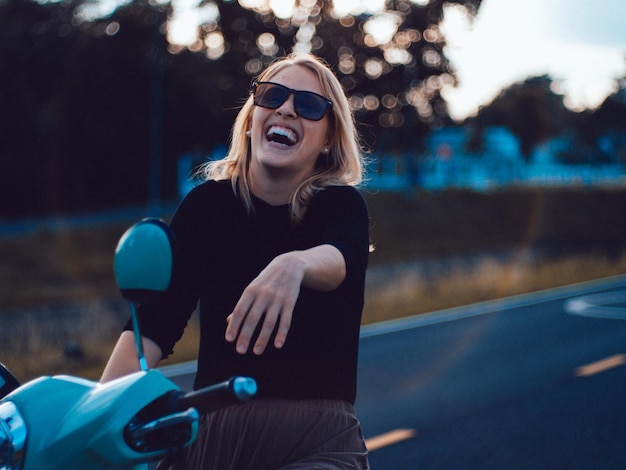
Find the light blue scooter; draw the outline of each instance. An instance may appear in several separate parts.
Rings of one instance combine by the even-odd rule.
[[[139,363],[141,371],[104,384],[70,376],[42,377],[20,386],[12,375],[0,363],[0,470],[51,470],[147,469],[149,463],[171,456],[179,449],[192,443],[196,439],[200,413],[251,398],[256,392],[256,384],[252,378],[235,377],[224,383],[185,394],[158,370],[149,370],[142,351],[140,331],[135,310],[136,304],[156,297],[168,288],[171,278],[174,254],[173,241],[168,225],[156,219],[146,219],[131,227],[120,239],[114,258],[114,269],[117,282],[124,298],[130,301]]]

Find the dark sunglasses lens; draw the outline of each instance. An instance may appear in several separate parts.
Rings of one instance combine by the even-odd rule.
[[[281,106],[287,99],[289,95],[289,90],[279,85],[261,83],[257,85],[255,92],[255,97],[254,101],[256,105],[271,109],[275,109]]]
[[[305,91],[294,91],[294,107],[297,114],[303,118],[316,121],[322,119],[330,103],[321,96],[311,92]],[[288,98],[292,90],[279,84],[267,83],[262,82],[256,84],[254,91],[254,104],[269,109],[275,109],[281,106]]]
[[[318,95],[310,92],[299,91],[295,95],[294,107],[298,115],[306,119],[313,120],[320,120],[324,115],[328,106],[328,102],[325,99]]]

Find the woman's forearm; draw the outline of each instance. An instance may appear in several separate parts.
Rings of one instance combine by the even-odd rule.
[[[134,335],[132,331],[124,331],[121,335],[102,374],[100,381],[102,383],[136,372],[140,370],[136,348]],[[143,337],[142,342],[144,355],[150,368],[156,367],[162,356],[162,352],[158,345],[148,338]]]
[[[304,265],[304,275],[302,281],[302,285],[315,290],[324,291],[331,291],[335,289],[342,283],[346,276],[346,267],[344,258],[340,251],[334,246],[326,244],[322,245],[306,250],[287,253],[286,255],[298,258]]]

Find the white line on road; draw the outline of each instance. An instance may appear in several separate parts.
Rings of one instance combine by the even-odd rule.
[[[364,440],[368,451],[371,452],[383,448],[411,438],[416,435],[416,431],[412,429],[398,429]]]
[[[623,285],[626,280],[626,274],[611,277],[537,292],[529,294],[525,294],[458,307],[392,320],[362,326],[360,337],[362,339],[411,329],[480,315],[492,313],[510,308],[536,304],[542,302],[570,297],[575,292],[579,295],[594,292],[598,287],[609,288],[614,285]],[[188,362],[166,366],[160,368],[167,377],[174,377],[184,374],[197,372],[197,361],[193,360]]]
[[[626,354],[617,354],[601,360],[579,367],[575,371],[575,376],[580,377],[584,377],[593,375],[622,365],[626,364]]]
[[[513,308],[534,305],[544,302],[570,298],[572,294],[583,295],[594,292],[600,286],[607,288],[623,284],[626,280],[625,274],[611,277],[551,289],[499,299],[486,301],[465,306],[458,307],[392,320],[366,325],[361,328],[361,339],[365,338],[403,331],[415,328],[497,312]]]
[[[622,290],[620,291],[607,292],[576,297],[568,300],[564,303],[564,308],[567,313],[584,316],[611,319],[626,319],[626,291]]]

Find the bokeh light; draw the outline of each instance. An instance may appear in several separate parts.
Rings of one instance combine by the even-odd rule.
[[[259,50],[263,55],[269,56],[273,56],[277,53],[279,48],[274,35],[268,32],[265,32],[258,36],[256,43]]]
[[[363,29],[365,33],[373,39],[373,45],[381,45],[390,43],[396,33],[401,20],[398,14],[389,12],[385,12],[373,16],[365,22]]]
[[[261,71],[263,67],[263,63],[260,59],[256,58],[251,58],[253,59],[248,60],[245,65],[245,70],[247,74],[252,75],[256,75],[261,72]]]
[[[381,102],[382,102],[383,107],[384,107],[391,110],[396,110],[400,108],[400,104],[398,98],[395,96],[391,94],[385,94],[382,98]]]
[[[269,0],[269,6],[276,16],[276,17],[280,19],[284,19],[291,18],[294,12],[295,0]]]
[[[204,29],[209,25],[213,25],[213,29],[217,28],[217,23],[220,17],[219,9],[216,3],[209,2],[199,7],[197,0],[187,1],[179,0],[172,3],[172,8],[173,12],[167,24],[167,37],[169,43],[184,46],[190,46],[198,42],[198,27],[202,24]]]
[[[349,101],[351,109],[355,112],[360,111],[363,107],[364,103],[364,99],[363,95],[359,94],[354,94],[349,97]]]
[[[356,68],[356,62],[353,53],[352,49],[346,46],[342,46],[337,52],[338,58],[338,68],[339,72],[345,75],[349,75],[355,72]]]
[[[106,36],[113,36],[119,32],[120,28],[120,24],[116,21],[112,21],[106,25],[105,32]]]
[[[410,64],[413,60],[412,54],[405,49],[395,47],[391,47],[384,50],[384,57],[387,62],[394,65],[403,64],[401,65],[406,65]]]
[[[244,8],[251,10],[260,11],[258,12],[266,13],[270,11],[269,5],[267,0],[238,0],[238,3]]]
[[[225,40],[221,32],[217,31],[213,31],[207,35],[204,42],[206,46],[206,54],[208,58],[213,60],[217,59],[223,55],[225,51]]]
[[[366,61],[364,68],[365,70],[366,76],[371,79],[374,80],[378,79],[383,73],[384,68],[382,60],[377,58],[371,58]]]
[[[378,97],[372,94],[369,94],[363,98],[363,108],[369,111],[373,111],[378,109],[380,105],[380,101]]]
[[[378,121],[381,126],[385,128],[397,127],[401,127],[404,123],[404,117],[401,112],[397,111],[392,112],[384,112],[379,115]]]
[[[433,25],[424,31],[423,34],[424,40],[431,43],[438,43],[443,41],[443,37],[438,28],[438,27]]]
[[[332,15],[337,18],[343,18],[347,16],[358,16],[362,14],[370,14],[385,11],[385,0],[334,0],[333,3]]]
[[[425,49],[422,56],[422,60],[424,64],[430,67],[436,68],[440,66],[442,62],[441,55],[436,50],[432,49]]]

